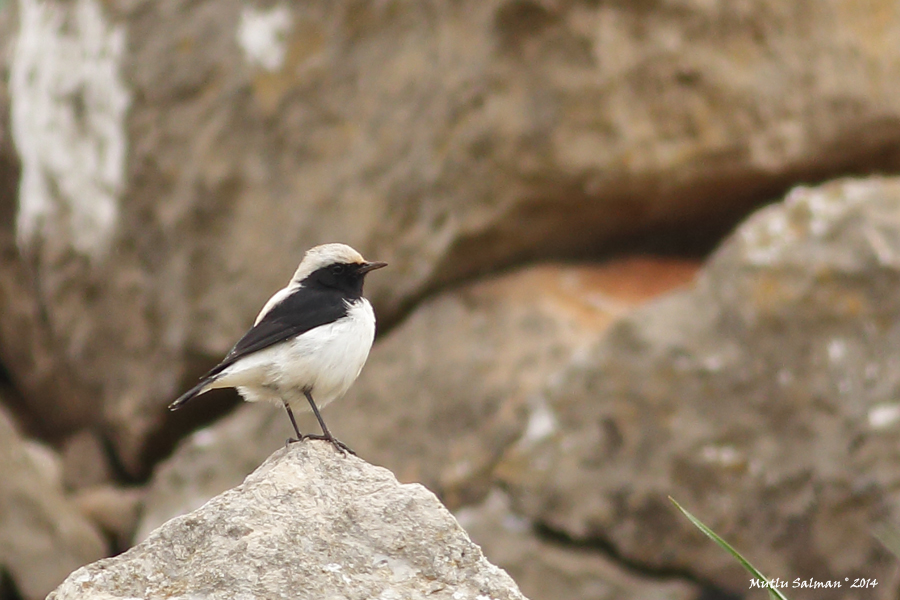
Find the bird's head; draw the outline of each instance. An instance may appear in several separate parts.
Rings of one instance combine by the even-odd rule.
[[[292,284],[305,287],[312,286],[321,286],[338,289],[345,292],[348,296],[355,297],[361,296],[363,283],[366,274],[370,271],[384,267],[387,263],[366,261],[356,250],[344,244],[332,243],[314,247],[307,251],[292,279]]]

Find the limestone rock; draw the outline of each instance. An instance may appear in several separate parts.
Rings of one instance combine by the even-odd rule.
[[[121,549],[130,547],[142,508],[144,491],[138,488],[126,488],[108,484],[83,488],[72,495],[72,502],[75,507],[113,541],[116,548]]]
[[[88,430],[81,430],[68,438],[61,449],[63,468],[63,482],[68,489],[73,490],[109,483],[113,476],[113,469],[102,441],[95,432]]]
[[[76,378],[70,377],[71,362],[61,355],[47,326],[48,297],[41,295],[41,283],[32,262],[22,255],[17,240],[16,223],[19,204],[20,160],[13,140],[10,110],[10,65],[16,45],[5,41],[14,40],[19,17],[16,1],[0,4],[0,58],[0,363],[27,400],[31,415],[28,425],[48,437],[70,431],[96,418],[97,394],[77,385]]]
[[[16,431],[5,410],[0,407],[0,517],[0,570],[7,570],[16,587],[26,600],[42,599],[75,568],[106,555],[105,542],[94,527],[64,496],[61,481],[61,470],[58,457],[47,448],[24,440]]]
[[[3,148],[3,154],[14,157],[15,153],[12,143],[9,121],[9,112],[10,102],[8,84],[9,67],[13,45],[7,43],[0,47],[0,93],[0,148]],[[0,33],[6,41],[14,38],[17,23],[17,16],[14,5],[7,3],[0,6]]]
[[[482,498],[491,485],[493,468],[505,450],[521,436],[542,437],[555,427],[539,391],[544,382],[585,351],[616,318],[662,292],[689,282],[695,273],[695,264],[685,261],[634,257],[596,265],[537,265],[461,287],[423,303],[402,325],[383,339],[359,381],[329,415],[341,436],[354,441],[355,449],[397,473],[401,480],[421,481],[454,508]]]
[[[149,435],[163,425],[166,402],[228,350],[272,291],[283,285],[306,248],[324,241],[344,241],[392,265],[369,284],[381,317],[392,321],[417,299],[447,284],[536,257],[585,256],[630,233],[738,212],[762,192],[789,180],[870,165],[873,156],[899,141],[900,21],[893,0],[820,1],[551,3],[537,0],[483,0],[436,4],[321,0],[257,4],[240,1],[20,0],[9,67],[10,121],[22,173],[15,213],[16,260],[26,265],[18,293],[1,293],[2,354],[41,419],[74,429],[101,419],[125,466],[134,473],[144,470]]]
[[[550,376],[589,346],[613,319],[634,306],[676,286],[686,284],[694,274],[695,264],[683,261],[634,257],[602,265],[584,266],[544,265],[527,268],[452,290],[422,304],[413,314],[376,344],[360,378],[345,399],[328,407],[323,415],[332,430],[363,457],[390,468],[403,481],[421,481],[453,508],[481,498],[490,486],[492,468],[507,447],[526,431],[532,436],[544,436],[553,425],[536,390]],[[166,520],[198,507],[210,497],[236,484],[291,434],[289,422],[280,407],[246,405],[213,426],[194,433],[154,474],[137,540]],[[315,430],[314,420],[305,418],[307,430]]]
[[[609,544],[624,559],[649,568],[682,571],[742,594],[748,577],[730,556],[697,532],[666,500],[670,494],[757,564],[769,577],[840,582],[856,577],[877,578],[878,587],[866,589],[816,589],[813,598],[893,599],[899,581],[895,560],[870,533],[878,525],[900,523],[900,408],[896,394],[900,378],[900,179],[842,180],[815,188],[797,188],[783,203],[762,210],[744,223],[713,257],[691,289],[665,296],[624,316],[588,351],[545,388],[548,410],[560,426],[554,434],[536,442],[523,438],[496,467],[516,511],[528,520],[577,542]]]
[[[247,404],[212,426],[196,431],[180,444],[171,458],[158,465],[149,484],[143,509],[134,541],[143,541],[154,530],[170,519],[197,509],[214,496],[238,484],[273,452],[284,445],[286,439],[293,434],[283,409],[266,404]]]
[[[354,457],[345,457],[323,442],[305,442],[278,451],[237,488],[229,490],[188,515],[171,520],[150,535],[146,541],[119,556],[77,569],[48,599],[53,600],[176,597],[343,598],[352,599],[389,598],[474,600],[485,597],[500,600],[524,599],[508,574],[490,564],[436,497],[418,484],[400,485],[391,473]]]
[[[467,532],[491,560],[506,570],[517,582],[521,590],[531,598],[574,600],[694,600],[705,597],[697,585],[680,580],[676,577],[656,575],[650,577],[631,572],[598,549],[564,544],[535,533],[530,521],[512,510],[506,493],[494,488],[481,504],[464,508],[455,515]]]

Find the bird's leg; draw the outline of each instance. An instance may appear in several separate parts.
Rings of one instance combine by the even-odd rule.
[[[288,438],[286,441],[286,446],[294,442],[298,442],[302,440],[303,436],[300,432],[295,419],[294,415],[290,406],[287,402],[283,400],[283,404],[289,417],[292,424],[297,437],[295,438]]]
[[[312,434],[305,434],[299,439],[316,439],[328,441],[339,451],[343,454],[349,453],[355,455],[357,454],[345,444],[334,437],[327,428],[313,399],[310,390],[304,390],[304,393],[319,423],[323,433],[322,435]]]

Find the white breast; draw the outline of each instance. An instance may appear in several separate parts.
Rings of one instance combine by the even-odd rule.
[[[360,373],[373,343],[375,331],[375,315],[370,303],[365,298],[348,305],[348,314],[335,322],[315,328],[296,337],[245,357],[227,369],[211,387],[237,387],[242,396],[249,401],[269,400],[280,404],[284,400],[299,409],[309,408],[302,391],[311,388],[313,397],[320,408],[345,394]]]

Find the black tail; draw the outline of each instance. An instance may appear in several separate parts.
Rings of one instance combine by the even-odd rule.
[[[199,383],[179,397],[168,406],[169,410],[173,411],[179,409],[186,403],[195,397],[201,394],[204,387],[213,381],[214,381],[215,377],[204,377]]]

